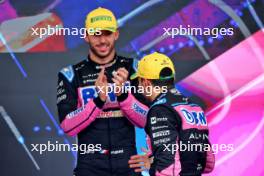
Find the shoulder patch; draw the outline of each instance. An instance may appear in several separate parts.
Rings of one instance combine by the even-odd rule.
[[[72,66],[68,66],[68,67],[63,68],[60,72],[66,77],[69,82],[73,82],[72,81],[74,77],[74,71]]]
[[[163,104],[167,102],[166,98],[163,98],[154,103],[151,107],[152,107],[159,104]]]

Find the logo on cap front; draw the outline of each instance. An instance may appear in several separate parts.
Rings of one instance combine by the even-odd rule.
[[[169,65],[169,62],[165,60],[163,60],[161,64],[162,65]]]
[[[91,19],[91,23],[98,21],[112,21],[112,17],[110,16],[95,16],[97,17],[92,17]]]

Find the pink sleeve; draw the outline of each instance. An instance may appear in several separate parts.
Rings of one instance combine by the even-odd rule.
[[[76,135],[94,121],[101,111],[101,109],[96,106],[94,102],[95,101],[89,101],[85,106],[81,107],[74,111],[68,114],[62,122],[61,124],[61,128],[65,131],[64,132],[70,136],[74,136]]]
[[[136,126],[142,128],[144,128],[146,123],[146,120],[147,112],[149,108],[145,105],[137,100],[131,93],[129,93],[127,98],[123,101],[120,102],[120,108],[125,115],[128,120]]]
[[[212,154],[212,150],[211,150],[207,152],[206,165],[203,173],[209,173],[214,169],[215,161],[215,157],[213,153]]]

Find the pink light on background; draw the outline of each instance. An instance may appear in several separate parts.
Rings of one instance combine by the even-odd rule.
[[[0,12],[4,12],[5,13],[0,13],[0,25],[3,21],[7,20],[12,19],[17,17],[16,11],[14,9],[10,4],[8,0],[6,0],[1,4],[0,5]]]
[[[179,83],[182,87],[189,90],[204,100],[209,107],[209,108],[215,104],[226,96],[222,89],[223,85],[220,84],[220,77],[223,78],[228,89],[229,93],[231,93],[235,91],[264,72],[263,66],[264,62],[264,34],[261,30],[231,49],[212,61],[208,64],[197,71]],[[221,74],[216,77],[214,73],[215,71],[215,65]],[[256,52],[257,50],[260,51],[262,58],[257,57]],[[258,44],[256,45],[252,45],[252,41]]]
[[[264,160],[264,100],[264,72],[263,68],[264,58],[264,35],[262,31],[259,31],[233,48],[226,52],[179,83],[182,87],[195,94],[205,101],[208,106],[206,112],[210,128],[210,138],[213,144],[233,144],[234,151],[230,152],[218,152],[216,155],[216,167],[211,175],[217,176],[221,175],[236,176],[247,176],[249,175],[260,176],[264,175],[264,170],[263,166]]]
[[[216,156],[216,167],[212,175],[225,175],[244,176],[250,175],[259,176],[264,174],[264,170],[263,165],[264,159],[263,155],[264,151],[264,101],[263,103],[264,95],[264,74],[258,78],[258,84],[247,91],[236,97],[237,92],[239,93],[242,90],[240,89],[231,95],[231,97],[235,97],[231,102],[231,106],[228,112],[221,122],[211,127],[211,131],[210,136],[212,143],[217,144],[234,144],[234,150],[231,152],[219,152]],[[221,109],[221,107],[210,114],[208,117],[210,119],[214,118]],[[249,87],[255,82],[251,82],[251,83],[245,86]],[[218,103],[222,103],[221,101]]]

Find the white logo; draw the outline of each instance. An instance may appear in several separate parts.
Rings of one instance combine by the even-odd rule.
[[[162,131],[154,133],[153,134],[153,138],[161,137],[162,136],[166,136],[170,135],[170,131],[168,130],[164,130],[166,131]]]
[[[150,128],[154,131],[155,130],[166,128],[167,128],[169,127],[165,125],[163,126],[159,126]]]
[[[156,124],[157,120],[156,121],[156,117],[151,117],[151,124]]]

